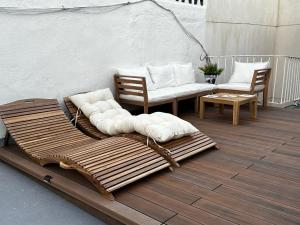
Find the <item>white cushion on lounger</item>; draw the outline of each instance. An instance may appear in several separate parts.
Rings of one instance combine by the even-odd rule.
[[[195,77],[194,70],[191,62],[187,64],[173,64],[174,75],[177,87],[178,86],[186,84],[190,84],[195,83]]]
[[[110,135],[117,135],[123,133],[129,133],[134,132],[133,121],[133,117],[128,111],[121,108],[119,109],[111,109],[106,111],[102,113],[95,113],[90,116],[90,121],[97,129],[103,133]]]
[[[114,98],[109,88],[105,88],[107,89],[101,89],[96,91],[80,94],[74,95],[70,97],[70,99],[77,107],[78,108],[83,104],[87,102],[92,103],[96,102],[97,101],[102,101],[110,99],[114,99]]]
[[[189,135],[198,131],[193,125],[188,122],[181,119],[171,114],[158,112],[150,114],[143,114],[139,115],[134,118],[134,129],[139,133],[145,136],[150,137],[159,142],[166,142],[172,139],[176,139],[184,136]]]
[[[269,62],[250,63],[247,63],[235,62],[234,67],[234,72],[231,77],[229,81],[229,83],[251,83],[253,78],[254,70],[263,69],[265,69],[269,67]]]
[[[140,77],[145,77],[146,80],[147,90],[154,90],[156,89],[150,76],[148,69],[145,67],[139,67],[135,68],[122,68],[117,69],[117,73],[120,75],[124,75]]]
[[[172,65],[158,66],[150,66],[149,64],[148,69],[148,70],[153,81],[154,85],[157,89],[162,88],[171,87],[176,86],[176,82],[174,77],[174,73]]]
[[[233,90],[244,91],[250,91],[251,87],[251,84],[243,83],[226,83],[222,84],[218,84],[217,87],[219,89]],[[264,85],[259,85],[255,87],[255,91],[259,91],[263,89],[264,89]]]
[[[216,85],[205,83],[195,83],[191,84],[186,84],[181,86],[175,87],[171,87],[158,89],[154,91],[148,91],[148,98],[149,102],[155,102],[172,99],[172,98],[181,97],[186,95],[193,94],[204,91],[210,91],[214,89],[215,89]],[[130,95],[125,95],[121,94],[120,97],[122,99],[137,101],[144,101],[143,97]]]
[[[78,94],[70,97],[70,99],[76,106],[78,108],[82,111],[84,115],[88,118],[94,113],[100,112],[104,112],[111,109],[120,109],[121,107],[114,99],[110,89],[106,89],[98,90],[96,91],[82,94]]]

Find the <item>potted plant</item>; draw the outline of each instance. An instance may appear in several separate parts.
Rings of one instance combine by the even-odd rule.
[[[215,84],[217,76],[218,76],[223,72],[223,68],[218,68],[218,66],[219,65],[210,63],[203,66],[198,68],[203,72],[207,82],[213,84]]]

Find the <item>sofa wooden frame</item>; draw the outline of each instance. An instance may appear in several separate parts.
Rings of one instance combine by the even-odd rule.
[[[190,94],[175,98],[171,98],[167,100],[163,100],[154,102],[149,102],[146,80],[145,77],[138,77],[134,76],[114,74],[114,82],[116,93],[116,100],[121,104],[133,105],[138,106],[142,106],[144,109],[144,113],[148,113],[150,107],[166,104],[172,104],[172,113],[177,116],[178,112],[178,102],[182,100],[191,99],[195,99],[195,112],[198,112],[199,106],[199,101],[200,97],[212,93],[212,91],[202,91],[194,94]],[[132,100],[121,98],[121,95],[132,95],[141,98],[141,101]]]

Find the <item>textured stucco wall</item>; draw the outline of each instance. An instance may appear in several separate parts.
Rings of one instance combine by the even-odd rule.
[[[172,62],[188,62],[192,61],[195,65],[199,64],[199,57],[202,52],[200,48],[185,35],[170,14],[157,7],[151,2],[130,6],[112,11],[103,11],[102,13],[62,12],[40,15],[13,15],[0,12],[0,28],[1,32],[0,39],[0,104],[6,103],[19,99],[39,97],[44,98],[58,98],[79,92],[108,87],[113,88],[112,78],[115,68],[125,66],[133,66],[142,65],[146,63],[161,64]],[[184,6],[171,3],[161,3],[167,7],[173,9],[189,30],[195,34],[198,39],[204,40],[205,16],[205,8],[194,8],[188,5]],[[27,8],[36,7],[40,8],[47,7],[68,7],[118,3],[122,1],[78,1],[52,1],[38,0],[26,1],[16,0],[12,1],[6,0],[0,6],[14,6]],[[3,127],[0,131],[0,138],[3,137]]]
[[[207,18],[206,37],[208,49],[211,55],[252,54],[273,54],[275,45],[276,36],[276,32],[278,0],[209,0],[207,4]]]
[[[300,6],[300,0],[281,0],[279,8],[279,16],[277,32],[276,50],[276,54],[295,56],[300,57],[300,12],[299,14]]]

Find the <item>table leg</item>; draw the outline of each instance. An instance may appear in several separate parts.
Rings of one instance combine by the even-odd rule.
[[[199,113],[200,119],[204,119],[205,109],[205,103],[201,97],[200,100]]]
[[[224,104],[219,104],[219,112],[220,114],[224,114]]]
[[[233,105],[233,125],[236,126],[239,124],[239,118],[240,110],[240,106],[238,102],[235,102]]]

